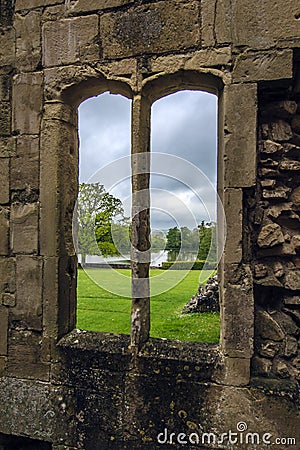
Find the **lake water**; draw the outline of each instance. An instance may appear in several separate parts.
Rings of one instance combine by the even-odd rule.
[[[130,256],[124,255],[123,257],[119,257],[117,256],[104,258],[98,255],[87,255],[86,259],[86,263],[89,264],[113,263],[116,264],[128,263],[129,259],[130,261]],[[159,267],[162,263],[162,262],[167,261],[168,257],[168,252],[166,251],[161,251],[156,253],[152,253],[151,258],[151,265]],[[81,263],[81,255],[78,255],[78,262]]]

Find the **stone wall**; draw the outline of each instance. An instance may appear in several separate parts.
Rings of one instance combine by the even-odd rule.
[[[272,82],[261,85],[259,97],[259,141],[258,145],[259,155],[258,173],[259,181],[254,192],[249,193],[247,201],[249,208],[249,224],[252,230],[254,280],[257,294],[256,313],[256,355],[253,360],[253,370],[257,375],[277,378],[299,380],[300,373],[298,341],[299,337],[300,301],[300,271],[299,246],[300,234],[299,197],[300,141],[299,137],[300,101],[299,81],[300,61],[296,52],[294,66],[295,82],[282,83],[280,87]]]
[[[0,0],[0,387],[0,449],[35,448],[103,450],[177,448],[182,445],[159,445],[156,436],[167,428],[170,433],[214,432],[218,435],[237,428],[237,422],[245,421],[249,431],[299,439],[299,147],[299,84],[300,10],[295,0],[235,0],[148,0]],[[76,331],[76,257],[72,240],[72,216],[78,190],[78,167],[77,108],[82,100],[108,91],[132,98],[132,153],[146,155],[149,149],[151,104],[163,96],[184,89],[206,90],[219,96],[218,188],[227,220],[227,238],[223,257],[219,268],[221,323],[220,346],[149,339],[149,303],[147,295],[133,302],[134,319],[131,337]],[[150,228],[148,212],[133,225],[137,248],[148,243],[139,236]],[[134,171],[133,184],[136,192],[148,186],[149,178]],[[133,266],[134,278],[146,274],[148,269],[138,261]],[[223,444],[205,442],[202,446],[187,444],[186,448],[224,448]],[[252,450],[253,444],[235,447]],[[261,441],[259,448],[270,448]],[[286,449],[282,443],[275,448]]]

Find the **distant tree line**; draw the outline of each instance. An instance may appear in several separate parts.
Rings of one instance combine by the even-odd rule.
[[[81,255],[81,261],[84,266],[87,255],[92,255],[99,254],[99,249],[103,257],[125,255],[130,254],[130,243],[131,227],[129,218],[124,215],[124,210],[121,200],[106,192],[104,186],[99,183],[82,183],[79,187],[79,194],[77,206],[78,246],[78,251]],[[215,260],[216,250],[215,236],[216,226],[213,222],[205,224],[203,220],[198,227],[192,230],[187,227],[180,228],[176,227],[170,228],[165,236],[162,231],[156,231],[151,234],[151,252],[168,251],[168,260],[174,260],[178,257],[179,253],[188,259],[192,253],[194,259],[205,260],[211,247],[213,260]]]
[[[215,237],[216,231],[216,224],[212,222],[205,224],[203,220],[198,227],[192,230],[187,227],[183,227],[180,229],[176,227],[169,229],[166,238],[166,250],[170,252],[171,259],[176,259],[180,251],[183,254],[194,254],[197,252],[196,258],[199,260],[206,260],[211,247],[211,255],[212,259],[216,260],[216,241]]]

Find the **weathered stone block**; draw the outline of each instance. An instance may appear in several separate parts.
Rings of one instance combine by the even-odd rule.
[[[0,292],[14,293],[16,287],[15,276],[15,263],[14,259],[5,257],[0,257]]]
[[[292,138],[293,134],[291,127],[289,123],[283,120],[280,120],[272,122],[269,125],[269,133],[270,137],[272,140],[281,142],[282,141],[287,141]]]
[[[8,255],[9,249],[9,210],[4,208],[0,207],[0,255]]]
[[[11,210],[11,246],[14,253],[37,253],[38,245],[38,206],[36,203],[28,204],[23,204],[13,203]]]
[[[150,62],[152,72],[156,72],[173,73],[181,69],[190,70],[197,70],[201,67],[216,67],[224,65],[229,65],[231,60],[231,49],[228,47],[218,49],[205,49],[182,55],[176,55],[160,56],[152,58],[151,63]]]
[[[14,156],[16,153],[16,142],[15,138],[0,138],[0,157],[7,157]]]
[[[256,181],[256,151],[257,117],[257,87],[252,83],[247,85],[233,85],[225,87],[224,92],[224,105],[225,109],[224,128],[226,132],[224,139],[225,143],[224,157],[225,179],[225,187],[247,187],[254,186]]]
[[[40,168],[41,190],[40,225],[40,251],[42,255],[53,256],[58,255],[59,243],[59,230],[58,225],[59,221],[58,204],[59,179],[58,168],[58,150],[60,135],[60,131],[59,122],[55,123],[50,121],[42,121],[41,148],[41,164]]]
[[[291,194],[291,199],[293,203],[296,207],[299,207],[300,205],[300,187],[298,187],[294,189]]]
[[[45,332],[46,336],[52,337],[56,337],[58,334],[58,316],[59,312],[58,301],[58,275],[59,257],[45,257],[43,267],[43,325]]]
[[[255,264],[254,269],[255,278],[262,278],[266,277],[268,273],[267,271],[267,267],[263,264],[259,263],[260,264]]]
[[[2,304],[5,306],[10,307],[14,307],[16,304],[15,294],[3,293],[2,296]]]
[[[275,341],[282,341],[285,335],[282,329],[276,320],[269,314],[266,311],[260,310],[256,312],[256,328],[257,332],[262,339],[270,340]]]
[[[40,380],[47,381],[49,378],[49,364],[42,362],[42,343],[43,341],[40,334],[38,333],[26,330],[19,330],[10,332],[7,371],[8,375],[25,378],[33,378],[36,380]]]
[[[67,4],[65,3],[63,4],[58,4],[46,7],[44,10],[42,18],[42,22],[46,22],[64,19],[66,16],[68,12],[66,8],[67,8]]]
[[[109,84],[105,78],[98,72],[103,69],[101,68],[99,62],[93,67],[90,65],[70,65],[47,69],[44,70],[45,80],[45,101],[53,101],[62,102],[62,98],[67,103],[77,106],[89,96],[99,95],[99,89],[103,92],[110,89]],[[129,97],[131,96],[130,88],[127,89],[125,95]],[[84,89],[80,89],[80,85],[81,81],[85,87]],[[124,84],[120,86],[127,88],[128,87]],[[75,88],[70,89],[71,85]]]
[[[285,50],[277,52],[264,52],[252,54],[247,53],[239,55],[236,60],[233,73],[233,78],[235,82],[248,82],[268,80],[274,80],[292,78],[292,69],[293,65],[292,61],[293,55],[292,50]]]
[[[278,353],[280,346],[281,345],[277,342],[271,341],[264,341],[259,345],[258,350],[259,354],[263,357],[272,358]]]
[[[62,446],[58,446],[60,450],[74,450],[77,448],[76,441],[77,441],[75,412],[76,400],[74,396],[74,388],[70,388],[54,386],[44,382],[47,378],[38,374],[45,375],[42,368],[32,362],[32,357],[28,363],[27,368],[30,368],[30,372],[23,377],[22,368],[19,366],[19,374],[15,377],[6,377],[0,380],[0,404],[6,405],[6,408],[1,408],[0,414],[1,430],[7,430],[7,434],[19,436],[32,436],[36,439],[47,442],[52,442],[54,435],[58,442],[63,442]],[[33,445],[30,445],[31,449],[48,450],[53,446],[51,444],[41,447],[41,443],[35,440]],[[30,340],[27,338],[27,346],[24,342],[24,350],[28,350]],[[26,364],[26,355],[20,355],[22,362]],[[6,414],[8,410],[11,414]]]
[[[5,31],[0,33],[0,64],[1,66],[10,65],[14,66],[15,56],[15,30],[11,27],[5,30]]]
[[[56,256],[60,250],[62,254],[74,254],[72,231],[73,210],[77,199],[78,187],[77,183],[78,171],[78,162],[77,133],[76,128],[66,123],[55,120],[44,120],[41,141],[41,203],[40,226],[40,250],[42,255],[51,256]],[[62,216],[64,223],[64,230],[65,234],[62,234],[61,225]],[[61,210],[61,214],[59,217],[58,208],[59,203]]]
[[[55,3],[63,3],[63,0],[16,0],[15,9],[15,11],[25,10],[32,9],[49,5],[53,5]]]
[[[255,285],[256,284],[269,287],[283,287],[282,283],[273,275],[269,275],[262,279],[258,280],[255,281]]]
[[[220,340],[222,352],[227,356],[234,358],[251,358],[253,351],[254,325],[254,310],[253,283],[250,269],[245,266],[245,271],[240,284],[236,285],[225,282],[223,289],[221,307],[221,338]],[[237,311],[243,311],[243,314],[238,314]]]
[[[272,361],[268,359],[256,356],[253,358],[252,365],[252,371],[253,375],[267,377],[265,376],[269,376],[272,368]]]
[[[250,359],[242,358],[234,358],[224,357],[223,361],[220,362],[218,367],[213,376],[213,378],[216,382],[227,385],[236,386],[244,386],[249,384],[250,376]]]
[[[16,40],[16,66],[20,69],[24,71],[32,70],[36,69],[41,59],[41,16],[39,12],[35,11],[32,11],[25,15],[16,14],[15,18]]]
[[[275,377],[282,378],[289,378],[290,374],[289,368],[285,361],[281,360],[275,360],[273,365],[272,372],[274,372]]]
[[[8,310],[9,309],[4,306],[0,305],[0,356],[7,355],[7,347],[8,327]]]
[[[2,75],[4,76],[0,76],[0,101],[9,101],[10,97],[11,87],[11,77],[8,75]]]
[[[42,330],[42,263],[41,258],[29,256],[18,256],[16,263],[16,306],[11,311],[12,320],[17,320],[26,328],[34,330]]]
[[[268,179],[264,179],[266,180],[262,180],[261,183],[262,188],[271,189],[273,189],[274,188],[276,184],[276,180]]]
[[[284,285],[286,288],[294,291],[295,290],[299,290],[300,288],[300,270],[291,270],[287,273],[286,273],[284,281]]]
[[[13,125],[14,131],[17,131],[21,134],[38,134],[40,130],[40,125],[42,109],[42,89],[43,75],[39,72],[34,73],[22,74],[14,76],[13,89]]]
[[[5,204],[9,202],[9,158],[0,158],[0,187],[1,185],[0,192],[0,204]]]
[[[226,65],[230,65],[232,59],[230,46],[218,49],[213,49],[201,50],[194,53],[187,57],[186,62],[184,68],[187,70],[196,70],[200,67],[218,67]]]
[[[270,189],[264,190],[263,189],[262,195],[264,199],[286,200],[288,199],[290,191],[290,188],[284,186],[280,186],[271,190]]]
[[[242,46],[244,45],[256,49],[269,48],[286,41],[289,44],[294,41],[296,45],[296,37],[299,36],[299,21],[296,20],[297,13],[299,13],[299,9],[296,3],[292,0],[279,0],[272,3],[268,0],[263,0],[259,2],[255,0],[239,0],[233,5],[227,1],[227,14],[232,17],[233,38],[235,45]]]
[[[59,21],[46,23],[43,27],[43,64],[48,67],[79,62],[83,63],[89,61],[98,62],[100,53],[98,33],[99,35],[98,18],[96,14],[91,16],[68,19]]]
[[[300,171],[300,161],[287,159],[285,159],[281,161],[279,165],[279,169],[283,171],[291,171],[295,172],[296,171]]]
[[[217,43],[225,43],[232,42],[232,20],[228,10],[232,11],[232,7],[230,1],[226,0],[220,0],[215,3],[214,18],[214,25],[213,30],[215,37]]]
[[[0,136],[9,136],[11,132],[11,108],[9,103],[7,102],[2,102],[0,105]]]
[[[163,2],[132,8],[125,12],[119,12],[107,13],[102,16],[100,22],[100,32],[102,43],[104,57],[111,58],[126,57],[148,52],[154,53],[159,52],[164,52],[176,49],[176,51],[187,48],[195,47],[200,41],[199,6],[198,2],[194,1],[188,3],[182,3],[178,1],[167,2]]]
[[[242,200],[242,189],[226,189],[224,199],[224,204],[223,204],[225,213],[227,229],[225,247],[224,252],[226,263],[237,263],[241,261],[242,255],[242,213],[243,209]]]
[[[65,122],[77,128],[78,121],[77,112],[76,108],[72,108],[72,107],[66,104],[59,102],[53,102],[44,104],[44,109],[43,120],[57,120]]]
[[[134,0],[102,0],[100,3],[99,0],[78,0],[67,6],[67,10],[71,12],[75,12],[78,13],[92,11],[104,10],[108,8],[113,8],[129,4],[134,2]]]
[[[290,335],[295,336],[297,339],[299,335],[299,327],[297,324],[297,320],[296,316],[291,314],[287,314],[281,311],[275,310],[276,311],[272,311],[272,316],[275,321],[279,324],[285,336]]]
[[[290,357],[296,355],[298,350],[298,341],[296,338],[289,336],[286,337],[285,346],[285,356]]]
[[[39,138],[34,136],[25,136],[17,139],[17,157],[11,159],[11,190],[18,190],[31,189],[33,190],[38,189],[39,185]]]
[[[300,296],[285,296],[284,299],[284,304],[288,306],[300,306]]]
[[[201,21],[202,19],[201,27],[201,37],[203,47],[209,47],[213,46],[216,42],[215,31],[215,3],[210,0],[202,0],[201,5]]]
[[[275,224],[270,224],[263,226],[258,236],[258,240],[257,242],[260,248],[265,248],[271,247],[282,244],[284,241],[284,237],[280,226],[279,225],[274,223]]]
[[[283,264],[279,261],[275,261],[272,266],[275,277],[279,278],[283,276],[284,274],[284,268]]]
[[[59,336],[62,336],[74,329],[76,325],[76,289],[77,281],[76,277],[77,271],[77,260],[76,256],[70,257],[66,256],[59,259],[59,270],[58,274],[59,278],[58,284],[59,290],[59,312],[58,316]]]
[[[270,155],[276,154],[282,151],[283,150],[283,146],[281,144],[274,142],[270,140],[266,140],[268,141],[264,141],[262,147],[261,146],[261,151],[262,153],[266,153],[268,155],[272,154]]]

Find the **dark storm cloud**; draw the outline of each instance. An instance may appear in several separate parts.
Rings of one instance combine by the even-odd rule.
[[[215,186],[216,181],[217,115],[217,100],[215,96],[201,92],[184,91],[169,96],[155,102],[152,108],[151,131],[151,152],[161,152],[176,155],[191,162],[207,176]],[[81,105],[79,112],[80,122],[80,181],[87,181],[92,174],[101,167],[121,157],[129,155],[130,151],[130,115],[131,101],[123,97],[104,94],[102,96],[88,100]],[[161,189],[157,206],[161,205],[161,210],[170,210],[172,215],[176,216],[176,221],[182,225],[186,221],[186,226],[191,226],[194,221],[187,219],[188,213],[179,205],[183,202],[192,211],[198,223],[203,219],[207,221],[216,217],[210,217],[202,203],[207,204],[210,211],[214,210],[211,188],[202,176],[197,187],[198,197],[192,191],[187,182],[182,183],[172,177],[172,167],[164,167],[164,172],[170,176],[152,176],[151,187]],[[157,211],[152,213],[153,225],[164,229],[174,225],[174,220],[168,218],[168,214]],[[130,195],[130,182],[127,180],[116,186],[112,193],[123,200]],[[190,180],[190,166],[183,162],[180,166],[180,179],[185,180]],[[169,193],[173,194],[176,198],[170,197]],[[195,186],[195,179],[192,184]]]
[[[152,108],[152,150],[162,152],[170,153],[186,159],[192,162],[199,168],[214,182],[216,173],[216,151],[217,145],[216,140],[217,118],[217,99],[214,95],[202,92],[183,91],[164,98],[155,102]]]
[[[131,106],[131,101],[126,98],[119,95],[113,95],[106,93],[100,96],[91,98],[82,103],[79,108],[79,126],[80,148],[80,181],[86,181],[101,167],[109,163],[115,159],[130,154],[130,136],[131,130],[130,126]]]

